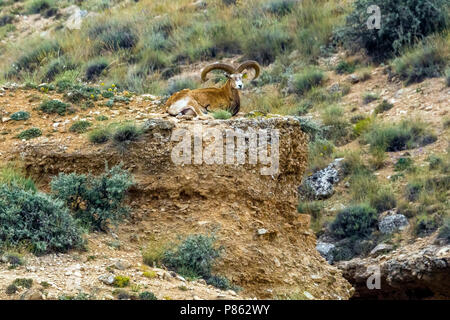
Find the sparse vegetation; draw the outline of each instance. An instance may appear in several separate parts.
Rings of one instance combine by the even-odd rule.
[[[70,110],[69,109],[69,105],[61,101],[57,100],[47,100],[41,104],[39,108],[42,112],[50,114],[54,114],[55,113],[61,116],[65,115],[67,113],[72,111]]]
[[[226,110],[220,110],[213,113],[213,117],[216,119],[221,119],[223,120],[230,119],[232,116],[230,112]]]
[[[35,138],[36,138],[42,135],[42,131],[38,128],[31,128],[21,132],[21,133],[17,135],[17,138],[23,140],[29,140]]]
[[[92,125],[93,124],[88,121],[81,120],[79,121],[74,122],[69,129],[70,132],[79,133],[85,133]]]
[[[19,111],[14,113],[13,113],[10,118],[13,120],[18,121],[23,120],[27,120],[31,117],[30,116],[29,112],[23,111]]]
[[[75,173],[67,174],[61,173],[56,177],[52,179],[51,184],[52,193],[56,199],[62,200],[73,213],[75,218],[79,220],[85,225],[95,230],[106,231],[111,223],[116,224],[122,220],[128,213],[128,208],[123,205],[126,192],[133,183],[130,174],[119,166],[115,166],[99,176],[85,175],[83,174],[79,175]]]

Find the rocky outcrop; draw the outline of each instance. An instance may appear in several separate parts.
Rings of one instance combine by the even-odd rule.
[[[392,214],[394,215],[389,215],[380,220],[378,226],[381,233],[386,234],[391,234],[398,231],[401,231],[408,227],[409,225],[408,219],[403,215],[401,214]]]
[[[354,298],[359,299],[450,299],[450,283],[447,278],[450,273],[450,245],[442,246],[434,245],[432,239],[419,239],[414,244],[408,245],[384,255],[380,255],[374,258],[354,259],[349,261],[337,263],[338,268],[344,271],[344,276],[355,288]]]
[[[336,159],[330,164],[325,168],[316,172],[310,176],[306,179],[300,189],[305,189],[305,192],[311,193],[315,199],[324,199],[328,198],[332,196],[334,192],[334,185],[340,181],[341,162],[343,158]]]
[[[234,283],[244,288],[244,295],[271,298],[281,295],[306,292],[316,299],[348,299],[352,293],[352,288],[338,269],[328,264],[315,249],[316,239],[309,227],[309,216],[296,213],[298,198],[297,187],[300,183],[307,163],[307,138],[300,125],[299,121],[291,117],[217,120],[203,121],[179,121],[175,119],[153,119],[145,122],[145,134],[138,140],[121,149],[113,145],[95,146],[87,144],[83,149],[74,149],[57,141],[38,139],[21,145],[15,153],[22,158],[29,174],[44,180],[60,172],[99,173],[104,170],[105,162],[110,166],[120,163],[132,173],[136,182],[134,189],[130,192],[130,201],[133,211],[131,228],[135,234],[150,235],[157,239],[172,239],[194,233],[214,233],[226,252],[214,271],[229,278]],[[198,134],[199,130],[204,133],[210,129],[218,130],[219,134],[213,141],[227,141],[227,133],[269,131],[266,144],[258,142],[258,147],[254,151],[235,154],[234,163],[206,163],[199,154],[208,155],[213,142]],[[182,136],[190,135],[188,144],[191,154],[186,158],[180,157]],[[248,147],[254,136],[247,136],[243,141]],[[256,163],[248,160],[256,155],[258,159]],[[279,135],[271,135],[278,130]]]

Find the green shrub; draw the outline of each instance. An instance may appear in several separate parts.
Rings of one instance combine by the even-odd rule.
[[[413,83],[420,82],[427,78],[438,77],[442,76],[449,58],[445,53],[445,48],[449,44],[441,44],[444,48],[440,48],[438,43],[429,41],[429,43],[422,44],[393,61],[394,71],[407,85]]]
[[[122,203],[125,197],[126,192],[133,183],[130,174],[119,166],[115,166],[98,177],[90,175],[79,175],[75,173],[67,174],[61,173],[51,181],[51,189],[54,197],[61,200],[74,212],[74,217],[78,219],[88,226],[96,230],[106,231],[110,223],[117,224],[127,215],[129,210]]]
[[[293,91],[299,95],[302,95],[308,91],[312,88],[321,84],[324,79],[324,74],[321,70],[314,68],[308,68],[302,72],[294,75],[292,81]]]
[[[374,112],[375,114],[379,114],[389,110],[393,108],[394,106],[394,105],[390,103],[386,100],[384,100],[375,108]]]
[[[21,132],[21,133],[17,135],[17,138],[23,140],[29,140],[38,137],[42,135],[42,131],[38,128],[31,128]]]
[[[166,92],[167,95],[171,95],[175,93],[184,89],[195,89],[199,87],[199,84],[194,79],[187,77],[185,78],[178,79],[170,82]]]
[[[28,191],[35,192],[37,191],[37,189],[34,182],[31,178],[27,178],[23,173],[12,166],[5,166],[0,171],[0,184],[14,185]]]
[[[352,237],[364,238],[370,235],[375,230],[377,223],[377,213],[375,209],[366,204],[361,204],[348,207],[339,212],[335,219],[330,226],[332,234],[340,239]]]
[[[450,218],[448,217],[447,216],[444,220],[444,222],[439,231],[438,238],[440,239],[444,239],[448,244],[450,241]]]
[[[206,283],[215,287],[221,290],[230,290],[238,291],[242,289],[242,288],[232,284],[226,277],[222,276],[213,275],[206,279]]]
[[[450,87],[450,68],[447,68],[445,74],[446,83],[447,87]]]
[[[45,194],[38,192],[32,192],[24,190],[16,186],[8,186],[4,184],[0,186],[0,245],[18,245],[24,243],[28,243],[32,251],[38,253],[53,252],[51,251],[62,252],[67,251],[68,249],[80,247],[83,243],[80,230],[62,201],[56,200]]]
[[[100,115],[95,118],[97,121],[105,121],[109,119],[107,116],[103,115]]]
[[[405,196],[408,201],[417,201],[423,188],[424,187],[422,182],[420,181],[414,181],[407,184],[405,190]]]
[[[194,276],[206,279],[210,277],[211,275],[213,264],[216,259],[220,257],[222,249],[214,247],[215,238],[213,236],[199,235],[190,235],[180,244],[176,248],[168,250],[164,253],[163,264],[169,268],[181,274],[190,277]]]
[[[142,133],[142,130],[139,128],[134,124],[124,124],[116,128],[112,136],[113,141],[118,145],[120,146],[124,144],[132,141],[136,141]]]
[[[8,285],[5,291],[6,294],[9,295],[15,294],[15,293],[20,290],[19,289],[16,285],[12,284]]]
[[[22,278],[18,278],[13,281],[13,284],[17,286],[17,287],[21,287],[26,288],[28,289],[32,287],[33,283],[33,279]]]
[[[419,236],[425,236],[429,235],[438,229],[439,225],[437,220],[436,217],[423,215],[418,217],[415,226],[414,230],[416,235]]]
[[[129,285],[130,279],[129,277],[125,276],[117,275],[114,279],[113,285],[116,287],[121,288],[123,288]]]
[[[373,124],[363,137],[363,141],[370,144],[370,149],[378,149],[390,152],[400,151],[426,145],[434,142],[437,140],[436,136],[427,129],[427,125],[420,121],[408,121],[404,120],[399,123],[381,124]]]
[[[348,73],[346,74],[352,73],[355,71],[356,67],[356,65],[347,61],[343,60],[341,60],[337,65],[335,68],[336,73],[339,74],[343,74]]]
[[[27,5],[26,12],[30,14],[35,14],[42,13],[54,7],[55,4],[53,0],[33,0],[27,3]]]
[[[325,126],[325,130],[324,134],[326,138],[335,142],[336,143],[340,142],[348,136],[349,132],[350,123],[344,118],[344,109],[337,105],[332,105],[327,107],[322,111],[321,115],[323,122]]]
[[[395,196],[390,188],[380,188],[375,194],[371,196],[369,202],[370,202],[370,206],[377,210],[378,214],[379,213],[395,208],[397,203]]]
[[[429,162],[429,169],[431,170],[435,170],[443,166],[444,162],[442,158],[433,154],[434,155],[430,155],[427,159],[427,162]]]
[[[25,264],[25,261],[22,255],[18,253],[12,252],[10,252],[6,254],[6,259],[9,264],[13,267],[15,267],[20,266]]]
[[[154,293],[148,291],[144,291],[139,294],[139,299],[142,300],[158,300]]]
[[[138,35],[132,23],[124,22],[124,21],[108,19],[109,20],[103,20],[97,21],[88,27],[88,37],[97,41],[97,48],[101,50],[107,50],[113,52],[122,49],[130,49],[136,46],[139,40]]]
[[[77,65],[69,60],[69,59],[63,57],[59,57],[54,59],[46,66],[44,70],[44,74],[42,78],[43,81],[50,82],[54,80],[59,74],[64,73],[64,72],[69,70],[73,70],[77,68]]]
[[[263,10],[267,12],[281,17],[286,15],[292,12],[295,7],[297,3],[297,1],[293,0],[272,0],[266,4],[263,8]]]
[[[10,118],[13,120],[17,121],[24,120],[28,120],[30,117],[30,113],[25,111],[20,111],[13,113]]]
[[[32,46],[29,50],[25,50],[25,52],[21,55],[19,57],[13,65],[8,75],[16,75],[22,71],[28,72],[32,72],[41,67],[42,63],[52,57],[57,56],[61,49],[61,48],[58,42],[47,40],[41,40],[36,46]]]
[[[266,65],[274,62],[277,56],[287,51],[290,47],[292,40],[288,32],[279,26],[276,25],[258,29],[248,35],[250,36],[246,38],[243,45],[243,51],[247,59],[255,60],[262,64]]]
[[[0,16],[0,27],[2,27],[6,25],[11,24],[14,22],[15,18],[13,15],[7,14],[3,14],[5,15]]]
[[[109,61],[104,58],[97,58],[88,62],[88,63],[85,70],[85,79],[88,81],[92,81],[97,79],[108,66],[109,65]]]
[[[63,116],[70,111],[69,109],[69,105],[61,101],[57,100],[47,100],[42,103],[39,108],[42,112],[50,114],[54,114],[55,113],[60,115]]]
[[[72,125],[69,129],[70,132],[81,133],[83,133],[87,131],[92,125],[93,124],[88,121],[80,120],[81,121],[77,121],[74,123]]]
[[[356,123],[353,128],[353,134],[358,137],[359,136],[364,133],[369,129],[373,122],[374,121],[370,118],[363,118]]]
[[[365,48],[370,55],[377,59],[383,59],[388,58],[395,54],[398,54],[403,46],[412,44],[417,40],[437,31],[444,30],[448,24],[448,4],[446,0],[431,0],[427,1],[417,0],[356,0],[354,3],[354,11],[347,17],[346,26],[339,28],[335,31],[335,39],[344,44],[348,48],[356,50],[361,47]],[[370,5],[375,5],[379,7],[381,12],[381,18],[380,29],[368,29],[367,22],[372,13],[367,11]]]
[[[409,169],[413,164],[413,160],[409,157],[400,157],[397,161],[394,166],[395,171],[403,171]]]
[[[108,128],[99,128],[90,132],[88,137],[89,141],[93,143],[98,144],[106,143],[111,137],[111,130]]]
[[[214,112],[213,113],[213,117],[216,119],[222,119],[224,120],[229,119],[233,116],[232,115],[229,111],[225,110],[219,110]]]
[[[375,93],[367,92],[366,91],[363,95],[363,103],[365,104],[369,104],[371,102],[379,99],[379,95]]]

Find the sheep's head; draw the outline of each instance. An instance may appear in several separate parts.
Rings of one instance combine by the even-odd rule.
[[[250,69],[254,69],[255,73],[254,79],[258,77],[260,72],[260,68],[259,64],[255,61],[250,61],[250,60],[242,63],[236,68],[228,64],[218,63],[211,64],[204,68],[201,75],[202,81],[206,81],[206,76],[210,71],[215,70],[223,70],[231,83],[232,88],[239,90],[243,89],[243,79],[247,78],[247,73],[243,71]]]

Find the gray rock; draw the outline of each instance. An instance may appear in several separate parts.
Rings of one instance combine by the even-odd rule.
[[[391,234],[398,231],[404,230],[409,224],[408,220],[404,215],[400,214],[394,214],[386,217],[379,221],[379,229],[381,233],[386,234]]]
[[[118,260],[114,265],[115,268],[119,270],[124,270],[129,268],[129,263],[125,261],[121,260]]]
[[[104,284],[111,285],[114,283],[115,277],[113,274],[105,274],[98,277],[98,280],[104,283]]]
[[[304,184],[308,190],[311,190],[315,199],[325,199],[330,197],[334,192],[333,185],[340,181],[339,180],[341,169],[341,162],[344,158],[338,158],[325,168],[316,172],[305,180]]]
[[[332,251],[335,247],[335,245],[331,243],[319,242],[318,241],[316,245],[316,249],[321,255],[321,256],[325,258],[328,263],[332,264],[333,262],[333,258]]]
[[[392,250],[393,248],[393,246],[388,244],[382,243],[380,244],[379,244],[370,252],[370,256],[371,256],[375,257],[383,253],[386,253]]]

